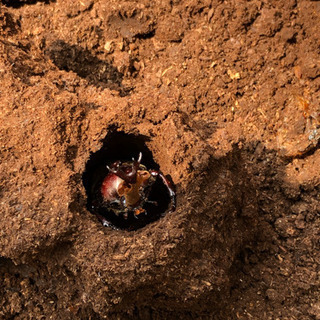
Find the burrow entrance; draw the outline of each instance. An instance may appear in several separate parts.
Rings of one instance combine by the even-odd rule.
[[[154,161],[152,153],[145,143],[151,139],[142,135],[127,134],[124,132],[112,131],[105,138],[101,149],[95,153],[91,155],[86,165],[86,169],[83,175],[83,182],[87,195],[87,209],[92,213],[105,218],[116,228],[130,230],[136,230],[145,226],[150,223],[155,221],[165,214],[169,207],[170,201],[170,197],[167,188],[159,177],[153,185],[147,199],[156,203],[145,203],[143,206],[147,214],[142,213],[137,217],[130,213],[126,219],[122,214],[116,215],[103,200],[101,192],[101,186],[105,177],[110,173],[107,167],[116,161],[120,160],[122,162],[132,161],[133,156],[136,160],[140,152],[142,153],[142,159],[141,163],[149,169],[160,170],[159,165]],[[167,176],[170,181],[171,179]]]

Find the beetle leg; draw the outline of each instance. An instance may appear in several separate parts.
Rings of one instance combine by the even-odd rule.
[[[124,220],[125,218],[127,221],[128,217],[128,212],[127,211],[123,213]]]
[[[116,227],[110,222],[108,220],[102,216],[98,214],[95,214],[97,217],[101,222],[104,227],[109,227],[115,230],[120,230]]]
[[[125,196],[121,196],[120,201],[122,207],[122,211],[127,212],[128,210]]]
[[[156,201],[146,200],[145,202],[150,204],[154,204],[152,205],[158,206],[158,202]]]
[[[138,215],[142,214],[140,213],[145,213],[146,215],[146,210],[140,207],[139,208],[135,208],[134,211],[134,216],[137,220],[138,219]]]
[[[165,177],[161,171],[151,170],[150,171],[151,175],[156,178],[156,177],[160,177],[163,183],[166,187],[169,194],[170,200],[171,200],[169,212],[171,212],[175,211],[176,207],[176,195],[173,189],[173,187],[170,181]]]

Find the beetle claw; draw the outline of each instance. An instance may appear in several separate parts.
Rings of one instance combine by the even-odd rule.
[[[102,222],[104,223],[102,223],[104,227],[108,227],[111,225],[106,221],[106,220]]]
[[[97,214],[98,219],[99,219],[104,227],[108,227],[113,229],[116,230],[120,230],[110,222],[107,220],[102,216]]]

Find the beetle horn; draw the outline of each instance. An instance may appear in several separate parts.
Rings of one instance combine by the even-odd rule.
[[[132,160],[133,162],[138,162],[140,165],[142,158],[142,154],[140,151],[139,156],[137,161],[136,161],[134,157],[132,157]]]
[[[139,160],[135,160],[133,157],[132,170],[131,172],[127,174],[127,177],[130,179],[136,180],[137,171],[138,171],[142,157],[142,153],[140,151],[138,159]]]

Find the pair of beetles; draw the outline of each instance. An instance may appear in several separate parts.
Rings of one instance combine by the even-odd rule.
[[[127,162],[122,162],[119,160],[107,167],[108,173],[101,184],[100,191],[104,208],[108,211],[112,212],[117,216],[127,219],[129,214],[138,219],[140,215],[147,214],[146,209],[144,208],[144,204],[151,203],[157,206],[157,202],[149,200],[149,194],[158,178],[165,187],[170,198],[170,204],[168,210],[170,212],[174,211],[176,206],[176,196],[171,183],[163,174],[161,171],[151,169],[149,170],[141,163],[142,157],[142,153],[140,152],[138,159]],[[116,228],[103,216],[97,214],[103,225],[106,226]]]

